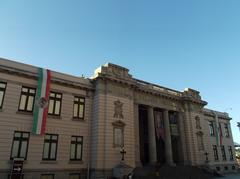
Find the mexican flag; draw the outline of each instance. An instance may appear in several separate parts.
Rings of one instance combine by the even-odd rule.
[[[35,134],[44,134],[45,132],[46,124],[46,120],[48,112],[48,103],[50,90],[51,74],[50,70],[39,68],[38,75],[39,75],[38,80],[37,92],[36,97],[36,104],[34,110],[33,130],[32,132]]]

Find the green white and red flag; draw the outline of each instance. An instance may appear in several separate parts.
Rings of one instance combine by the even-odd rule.
[[[48,103],[50,90],[51,74],[50,70],[39,68],[38,71],[38,76],[39,74],[38,81],[37,91],[36,98],[36,104],[34,110],[33,130],[32,132],[35,134],[44,134],[45,132],[47,115],[48,113]]]

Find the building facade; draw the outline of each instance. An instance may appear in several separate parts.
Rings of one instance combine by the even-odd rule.
[[[51,71],[50,93],[46,108],[48,109],[45,132],[40,135],[33,133],[33,112],[38,106],[37,91],[39,76],[37,67],[11,61],[0,58],[0,178],[7,179],[11,174],[14,159],[23,159],[23,179],[48,179],[53,178],[57,179],[68,178],[74,179],[81,178],[106,178],[113,175],[113,168],[121,162],[125,150],[124,163],[132,168],[139,167],[150,164],[166,164],[174,166],[180,165],[205,166],[220,172],[230,172],[236,170],[236,161],[233,140],[230,125],[230,118],[228,114],[204,108],[207,102],[203,101],[198,91],[189,88],[181,92],[136,79],[129,74],[129,70],[123,67],[109,63],[96,69],[92,78],[77,77],[57,72]]]

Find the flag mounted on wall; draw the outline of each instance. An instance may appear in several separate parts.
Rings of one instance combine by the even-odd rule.
[[[50,90],[51,74],[50,70],[39,68],[38,71],[38,82],[35,107],[34,110],[33,131],[31,131],[35,134],[44,134],[45,132],[47,115],[48,113],[48,103]]]

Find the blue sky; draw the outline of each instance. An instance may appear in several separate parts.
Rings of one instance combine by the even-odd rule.
[[[115,63],[129,68],[132,75],[137,78],[182,91],[186,86],[200,91],[203,99],[209,102],[207,107],[222,111],[229,112],[232,119],[232,128],[235,141],[240,142],[240,133],[235,123],[240,120],[239,96],[240,88],[239,78],[240,56],[240,0],[234,0],[144,0],[88,0],[84,1],[80,0],[39,0],[0,0],[0,56],[6,58],[79,76],[83,75],[87,77],[91,76],[95,68],[107,62]]]

